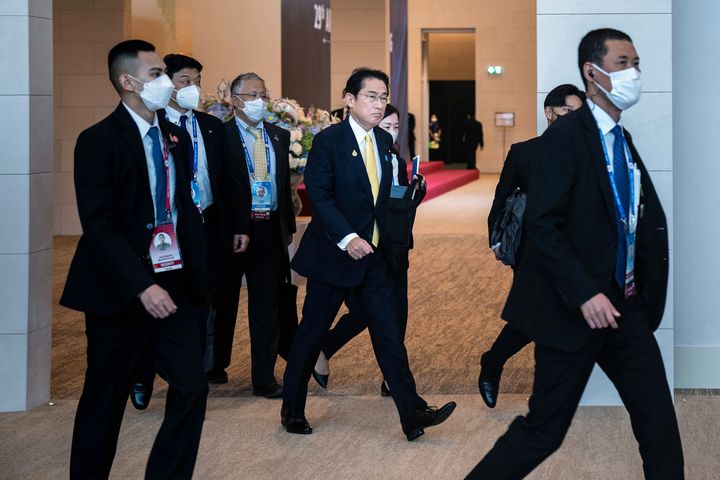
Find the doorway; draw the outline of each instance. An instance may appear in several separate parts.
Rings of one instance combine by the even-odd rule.
[[[423,118],[425,146],[429,160],[442,160],[446,165],[467,163],[463,145],[463,136],[467,115],[475,116],[475,29],[429,29],[423,31],[422,65],[423,69]],[[431,118],[436,118],[438,122],[431,122]]]

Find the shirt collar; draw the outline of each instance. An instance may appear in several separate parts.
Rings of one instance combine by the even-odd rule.
[[[351,116],[353,115],[348,115],[348,120],[351,128],[359,146],[363,142],[365,138],[368,133],[370,134],[374,144],[375,142],[375,138],[373,129],[367,131]]]
[[[261,120],[257,126],[258,127],[252,127],[239,117],[239,116],[235,115],[236,123],[240,126],[242,130],[246,131],[250,128],[257,128],[263,130],[264,128],[264,121]]]
[[[152,126],[157,126],[159,131],[158,115],[156,111],[155,113],[153,123],[151,124],[141,117],[135,112],[126,104],[122,102],[124,106],[127,110],[133,120],[136,124],[139,130],[141,138],[145,137]]]
[[[587,103],[594,117],[597,124],[603,135],[607,135],[616,125],[620,125],[620,122],[615,122],[609,114],[599,107],[593,102],[589,99],[586,99]]]
[[[189,110],[185,113],[182,113],[172,107],[168,106],[165,110],[168,120],[176,125],[180,125],[180,118],[182,115],[186,115],[188,119],[191,119],[193,115],[193,110]]]

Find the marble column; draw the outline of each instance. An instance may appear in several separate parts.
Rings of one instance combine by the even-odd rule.
[[[0,233],[0,354],[0,411],[15,411],[29,409],[48,400],[50,391],[51,345],[52,256],[53,90],[52,0],[3,0],[0,4],[0,64],[0,111],[4,117],[0,129]]]

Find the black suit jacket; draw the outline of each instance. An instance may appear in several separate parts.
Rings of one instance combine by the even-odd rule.
[[[243,183],[236,162],[231,162],[225,152],[226,145],[225,138],[225,131],[222,121],[216,117],[207,113],[193,110],[200,131],[202,136],[207,158],[208,174],[213,197],[213,204],[222,212],[220,230],[223,240],[224,247],[229,247],[233,234],[239,234],[243,221],[243,211],[250,208],[248,196],[243,194],[246,187]],[[192,159],[188,158],[184,165],[186,178],[190,179],[192,175]]]
[[[531,165],[526,216],[526,227],[529,233],[529,243],[516,273],[503,316],[539,344],[566,351],[579,350],[592,333],[578,308],[597,293],[604,293],[616,306],[623,301],[619,287],[614,282],[617,242],[616,211],[596,122],[589,108],[585,106],[557,120],[542,136],[540,156]],[[668,243],[666,219],[654,187],[629,134],[625,132],[631,153],[641,172],[640,216],[637,231],[635,274],[641,302],[645,305],[650,329],[656,329],[661,321],[665,306],[668,270]]]
[[[289,156],[290,132],[267,122],[262,121],[272,144],[276,162],[276,177],[278,214],[280,218],[282,245],[286,245],[287,236],[296,232],[295,218],[290,189]],[[228,160],[239,172],[239,178],[242,185],[242,191],[243,211],[240,220],[240,233],[250,234],[250,223],[251,201],[250,179],[241,138],[234,117],[223,124],[225,128],[226,145]]]
[[[153,274],[148,256],[155,218],[154,208],[149,183],[146,156],[138,128],[124,106],[120,104],[108,117],[82,132],[78,138],[75,149],[75,185],[79,214],[83,232],[70,268],[60,303],[68,308],[99,315],[111,315],[120,313],[146,288],[157,282],[157,275]],[[182,166],[186,164],[189,138],[185,131],[165,120],[163,115],[159,115],[159,125],[164,138],[176,137],[178,141],[171,151],[176,173],[175,204],[178,212],[177,232],[184,265],[182,272],[187,298],[202,306],[207,300],[206,275],[206,246],[202,220],[190,196],[189,182]]]
[[[498,218],[503,212],[507,198],[518,189],[523,192],[527,193],[530,164],[532,158],[539,156],[540,138],[538,137],[526,141],[518,143],[512,145],[509,151],[503,166],[495,192],[494,199],[488,217],[488,232],[490,234]]]
[[[361,152],[349,122],[346,120],[323,130],[315,136],[306,167],[304,180],[308,195],[313,205],[313,215],[292,262],[292,268],[298,273],[314,281],[341,287],[354,287],[360,284],[367,268],[369,256],[354,261],[346,251],[342,251],[336,244],[353,232],[371,243],[374,222],[377,218],[381,244],[385,244],[384,234],[387,230],[382,222],[384,218],[380,213],[389,197],[392,180],[391,147],[393,137],[377,126],[374,130],[382,171],[377,203],[375,205]]]

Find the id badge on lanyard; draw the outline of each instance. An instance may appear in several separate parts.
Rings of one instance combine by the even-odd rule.
[[[163,140],[163,158],[165,167],[166,183],[165,209],[166,213],[166,218],[162,220],[158,219],[152,235],[149,250],[150,257],[154,272],[157,273],[181,269],[183,266],[178,239],[172,219],[171,203],[170,198],[170,185],[169,154],[166,142]],[[163,173],[156,172],[156,176]]]
[[[272,183],[269,181],[253,181],[251,186],[252,194],[252,207],[251,218],[255,220],[269,220],[272,203]]]
[[[628,204],[630,211],[625,212],[616,186],[613,167],[609,157],[603,133],[599,130],[602,145],[611,186],[616,204],[617,211],[621,221],[625,235],[626,257],[624,291],[624,296],[627,299],[637,294],[637,286],[635,282],[634,271],[636,242],[637,212],[639,200],[639,196],[634,193],[639,190],[640,180],[640,171],[634,163],[629,148],[623,138],[628,168],[628,176],[630,191],[630,198]]]

